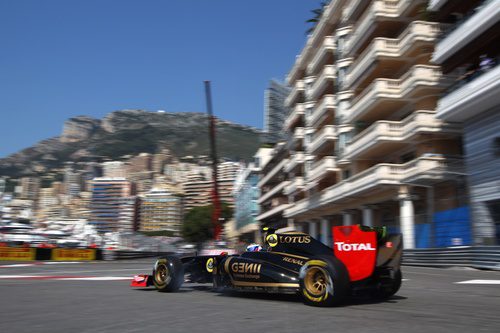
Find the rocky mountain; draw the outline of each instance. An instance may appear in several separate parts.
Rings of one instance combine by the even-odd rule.
[[[124,155],[134,155],[142,152],[155,153],[163,147],[168,147],[176,157],[203,155],[209,155],[208,118],[206,114],[200,113],[185,113],[149,112],[141,110],[125,110],[110,113],[101,120],[85,116],[74,117],[66,121],[60,136],[44,140],[28,148],[0,160],[0,175],[15,177],[25,175],[40,174],[52,169],[60,167],[67,161],[80,161],[112,159],[116,159]],[[260,131],[250,127],[244,126],[217,119],[216,128],[218,157],[236,160],[250,160],[260,144]]]

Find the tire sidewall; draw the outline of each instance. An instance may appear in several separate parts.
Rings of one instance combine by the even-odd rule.
[[[308,261],[301,269],[299,275],[300,294],[306,304],[316,306],[332,306],[340,304],[345,300],[349,293],[349,279],[347,271],[344,265],[340,261],[335,258],[316,258]],[[304,279],[308,271],[313,268],[319,268],[327,273],[327,287],[324,293],[318,296],[310,293],[307,289],[305,285]]]
[[[184,271],[182,263],[179,258],[175,257],[165,257],[157,260],[154,266],[153,273],[153,283],[157,290],[161,291],[170,292],[177,291],[180,287],[184,279]],[[163,264],[168,272],[168,276],[165,281],[161,281],[157,280],[156,272]]]

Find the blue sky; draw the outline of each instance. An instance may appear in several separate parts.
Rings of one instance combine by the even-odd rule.
[[[65,119],[79,115],[87,115],[99,118],[114,110],[131,109],[206,112],[202,80],[211,80],[215,115],[223,119],[261,128],[263,115],[263,94],[270,78],[284,79],[305,42],[306,20],[311,17],[310,10],[318,6],[319,1],[306,0],[44,0],[0,0],[0,158],[40,141],[60,134]]]

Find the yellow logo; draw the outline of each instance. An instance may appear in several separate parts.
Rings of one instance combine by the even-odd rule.
[[[206,270],[210,273],[212,273],[214,269],[214,260],[213,258],[209,258],[206,263]]]
[[[276,246],[278,243],[278,238],[276,234],[271,234],[266,237],[266,242],[272,247]]]
[[[279,241],[282,243],[296,243],[307,244],[311,242],[311,236],[286,236],[280,235],[279,237]]]

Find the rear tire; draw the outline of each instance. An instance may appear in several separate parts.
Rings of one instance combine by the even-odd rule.
[[[378,299],[387,299],[391,297],[396,294],[399,290],[401,286],[402,282],[402,275],[401,270],[397,270],[394,274],[394,277],[389,279],[388,281],[381,281],[381,284],[374,293],[374,297]]]
[[[308,261],[302,268],[299,275],[300,281],[300,293],[305,303],[314,306],[334,306],[343,303],[346,299],[350,292],[350,286],[348,272],[342,262],[335,258],[321,258]]]
[[[174,292],[178,290],[181,286],[183,282],[184,278],[184,270],[183,265],[180,259],[176,257],[164,257],[166,258],[161,258],[156,261],[153,271],[153,283],[157,290],[163,292]]]

